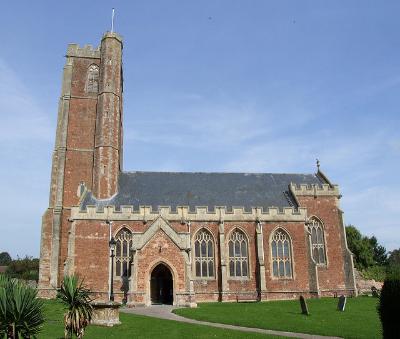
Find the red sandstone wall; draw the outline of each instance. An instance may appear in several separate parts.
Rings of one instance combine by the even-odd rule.
[[[50,259],[51,253],[52,231],[52,225],[53,209],[47,209],[42,218],[41,242],[40,265],[39,288],[48,288],[50,281]],[[40,296],[46,297],[45,292]]]
[[[105,222],[87,221],[76,222],[75,237],[75,244],[74,267],[75,273],[84,279],[86,285],[89,286],[92,292],[99,293],[108,294],[109,285],[109,227]]]
[[[192,260],[192,276],[194,280],[194,288],[196,295],[196,302],[207,301],[219,301],[220,282],[221,278],[219,273],[220,271],[220,261],[219,242],[218,223],[212,222],[197,222],[191,224],[191,244],[192,252],[191,250]],[[203,228],[207,229],[212,235],[214,242],[214,250],[215,266],[214,264],[215,276],[212,278],[197,278],[195,274],[194,261],[194,239],[198,231]]]
[[[95,134],[96,116],[97,93],[86,93],[85,88],[87,76],[87,71],[90,65],[99,63],[99,59],[74,58],[71,86],[71,97],[69,110],[68,123],[67,149],[65,169],[64,188],[64,206],[71,206],[76,205],[79,201],[77,194],[78,185],[83,180],[90,190],[92,186],[93,168],[94,134]]]
[[[315,198],[311,196],[300,196],[298,199],[302,207],[306,207],[308,211],[308,217],[316,216],[323,222],[326,247],[327,265],[318,267],[319,286],[323,294],[323,290],[335,290],[344,289],[345,287],[344,264],[342,242],[343,232],[339,217],[339,213],[336,202],[337,197],[319,197]]]
[[[255,236],[255,222],[225,222],[225,243],[224,245],[226,253],[227,269],[228,278],[227,278],[229,293],[226,299],[231,300],[236,300],[237,293],[241,292],[256,291],[257,278],[256,273],[256,262],[257,258]],[[248,274],[249,272],[248,278],[238,278],[229,276],[229,258],[228,245],[229,237],[232,231],[237,228],[244,232],[248,239],[248,253],[249,261]]]
[[[309,289],[308,254],[307,256],[308,249],[305,236],[304,223],[294,222],[270,222],[264,224],[263,231],[264,252],[265,264],[265,272],[266,286],[268,293],[268,299],[272,299],[291,298],[296,297],[300,294],[308,293]],[[270,245],[270,235],[279,227],[287,232],[291,239],[292,249],[292,271],[293,277],[290,279],[273,278],[272,265],[272,255]]]

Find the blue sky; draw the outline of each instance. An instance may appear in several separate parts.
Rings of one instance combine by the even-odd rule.
[[[322,169],[332,181],[340,185],[343,196],[341,202],[346,224],[354,224],[366,235],[374,235],[390,250],[400,247],[399,200],[400,144],[400,1],[249,1],[221,0],[183,1],[141,1],[84,1],[14,1],[2,6],[0,61],[0,160],[0,177],[2,216],[0,227],[0,251],[8,251],[12,256],[39,255],[41,216],[48,204],[50,169],[64,57],[68,43],[98,45],[102,35],[110,26],[111,7],[116,7],[115,28],[124,38],[124,170],[269,172],[310,173],[315,172],[315,159],[320,158]]]

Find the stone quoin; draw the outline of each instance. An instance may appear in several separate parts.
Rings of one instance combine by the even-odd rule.
[[[122,171],[123,84],[122,69],[122,39],[119,34],[106,32],[99,47],[68,45],[58,115],[55,147],[53,152],[49,204],[42,221],[40,263],[39,292],[42,297],[53,297],[65,274],[78,274],[99,301],[108,301],[110,292],[111,270],[109,241],[112,236],[116,241],[113,286],[115,301],[134,306],[162,303],[194,307],[198,301],[234,301],[245,298],[264,300],[335,295],[353,295],[357,293],[355,286],[352,255],[347,246],[342,213],[339,206],[340,193],[337,185],[333,185],[319,168],[315,174],[132,172]]]

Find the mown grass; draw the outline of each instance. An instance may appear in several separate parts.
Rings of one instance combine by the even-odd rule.
[[[87,327],[84,338],[92,339],[109,338],[168,338],[226,338],[279,338],[277,337],[269,336],[253,333],[248,333],[222,329],[199,325],[195,325],[135,315],[120,313],[120,319],[123,324],[110,328],[91,325]],[[45,311],[46,321],[43,329],[38,338],[51,339],[64,338],[63,316],[64,312],[63,306],[55,300],[45,301]]]
[[[376,308],[378,299],[370,297],[360,297],[356,298],[348,298],[344,313],[336,310],[338,299],[331,298],[311,299],[307,300],[310,316],[305,316],[301,314],[299,301],[275,301],[256,303],[202,303],[195,309],[176,309],[175,313],[185,317],[205,321],[260,328],[322,335],[337,336],[347,338],[381,338],[381,327]]]

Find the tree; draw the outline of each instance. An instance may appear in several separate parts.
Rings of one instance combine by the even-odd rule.
[[[77,276],[65,276],[62,283],[59,291],[56,297],[67,307],[67,311],[64,316],[65,330],[64,332],[65,338],[71,338],[73,333],[79,338],[83,338],[85,328],[90,322],[92,318],[93,308],[91,304],[90,291],[83,286],[83,280],[80,283]]]
[[[43,301],[37,298],[37,291],[22,282],[2,274],[0,274],[0,337],[3,338],[6,334],[8,339],[29,338],[36,338],[36,336],[40,331],[44,322],[43,309]]]
[[[382,266],[386,265],[388,257],[386,252],[386,248],[379,244],[376,237],[375,236],[371,236],[373,237],[369,238],[369,241],[373,249],[373,259],[374,257],[375,264]]]
[[[396,268],[394,267],[400,268],[400,248],[398,249],[396,249],[390,252],[389,251],[388,263],[389,267]]]
[[[374,265],[375,264],[374,257],[374,251],[368,237],[363,237],[357,228],[352,225],[348,225],[350,226],[346,226],[346,231],[347,243],[350,250],[354,255],[355,261],[355,265],[357,269],[365,269]]]
[[[1,252],[0,255],[0,266],[8,266],[9,264],[12,260],[12,259],[8,252]]]
[[[39,259],[26,256],[25,258],[18,258],[17,260],[13,260],[8,266],[6,271],[7,275],[8,275],[14,278],[25,280],[38,280],[39,272]]]

